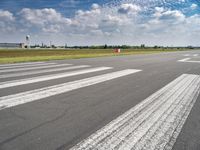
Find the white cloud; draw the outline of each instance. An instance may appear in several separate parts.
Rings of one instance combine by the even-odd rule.
[[[185,17],[185,15],[181,12],[177,10],[171,10],[173,11],[169,10],[167,11],[162,13],[162,16],[159,18],[165,19],[169,19],[175,21],[184,21]]]
[[[96,17],[101,14],[101,10],[99,6],[100,5],[94,4],[93,4],[91,8],[91,10],[84,11],[82,10],[78,10],[76,13],[75,19],[81,19],[86,20],[91,19],[95,17]]]
[[[15,19],[12,13],[8,11],[2,10],[0,10],[0,32],[14,32],[15,30],[15,25],[13,25],[14,21],[15,21]]]
[[[166,10],[162,7],[156,7],[155,10],[155,14],[154,12],[153,17],[155,17],[152,21],[157,23],[162,20],[162,22],[169,22],[171,24],[175,24],[185,21],[185,16],[181,11],[177,10],[168,10],[168,9]]]
[[[141,10],[140,6],[134,4],[128,3],[124,4],[121,4],[120,8],[118,10],[119,13],[124,14],[136,14],[141,11]]]
[[[93,10],[98,9],[100,9],[100,6],[97,4],[96,3],[92,4],[92,7],[91,7]]]
[[[100,6],[96,4],[93,4],[90,10],[82,11],[84,10],[78,10],[73,18],[71,18],[71,23],[70,30],[69,32],[77,34],[83,34],[90,33],[90,31],[94,30],[98,30],[99,26],[99,22],[100,22],[102,16],[100,15],[102,14]]]
[[[123,25],[125,22],[126,24],[126,22],[125,18],[122,18],[118,16],[108,15],[107,16],[106,14],[105,19],[102,20],[103,25],[104,24],[111,25]]]
[[[12,13],[8,11],[0,10],[0,20],[3,21],[14,21],[15,19]]]
[[[198,7],[198,5],[193,3],[190,7],[193,11],[194,10]]]
[[[25,8],[23,9],[22,9],[20,13],[19,13],[23,22],[24,23],[31,27],[34,26],[41,28],[43,31],[47,32],[57,32],[61,31],[61,25],[70,25],[72,20],[64,17],[59,13],[55,10],[50,8],[49,10],[48,8],[42,9],[33,9]]]
[[[164,10],[164,8],[162,7],[155,7],[156,12],[163,12]]]

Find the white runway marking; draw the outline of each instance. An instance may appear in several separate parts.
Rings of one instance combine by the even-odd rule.
[[[119,71],[106,74],[92,77],[84,79],[66,83],[61,84],[53,86],[43,88],[29,91],[11,95],[0,97],[0,110],[11,107],[26,103],[38,100],[52,96],[60,94],[74,90],[85,87],[93,85],[107,81],[121,77],[135,73],[140,71],[142,70],[126,69],[128,70]]]
[[[192,61],[191,58],[185,58],[181,60],[177,60],[180,62],[195,63],[200,63],[200,61]]]
[[[11,69],[14,68],[12,69],[19,68],[31,67],[38,66],[52,65],[57,63],[38,63],[36,64],[32,64],[18,65],[12,66],[0,67],[1,70],[6,69]]]
[[[44,66],[31,67],[25,68],[8,69],[4,70],[0,70],[0,73],[12,72],[25,71],[29,70],[40,69],[50,68],[57,67],[68,66],[71,64],[60,64],[48,65],[48,64]]]
[[[185,54],[182,56],[187,56],[185,57],[191,56],[196,57],[200,55],[198,54]]]
[[[92,135],[75,146],[70,149],[73,150],[87,150],[92,149],[105,150],[109,149],[110,150],[163,150],[171,150],[186,120],[199,94],[200,88],[200,75],[194,75],[184,74],[178,78],[137,105],[114,120],[104,127],[93,134]]]
[[[82,68],[91,67],[88,65],[80,65],[82,66],[78,66],[62,67],[61,65],[61,68],[56,68],[48,69],[48,68],[46,69],[33,71],[23,72],[12,73],[0,75],[0,79],[5,78],[17,77],[22,76],[33,75],[42,73],[46,73],[60,71],[65,71],[74,69],[78,69]]]
[[[96,68],[92,68],[83,70],[68,72],[56,74],[50,75],[40,76],[31,78],[16,80],[4,82],[0,83],[0,89],[16,86],[27,84],[40,82],[45,81],[56,79],[67,77],[78,75],[89,73],[101,71],[105,70],[112,69],[111,67],[100,67]]]
[[[49,62],[30,62],[26,63],[22,63],[8,64],[4,64],[0,65],[0,67],[5,67],[14,66],[25,65],[36,64],[47,63]]]
[[[192,58],[183,58],[185,59],[177,60],[180,62],[186,62]]]

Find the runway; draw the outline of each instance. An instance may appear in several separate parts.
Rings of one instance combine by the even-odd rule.
[[[127,150],[131,149],[138,150],[200,150],[200,98],[199,94],[200,90],[200,51],[187,51],[155,54],[131,56],[123,56],[79,59],[11,64],[0,65],[0,150],[58,150],[62,149],[79,150],[95,149],[104,150],[113,149]]]

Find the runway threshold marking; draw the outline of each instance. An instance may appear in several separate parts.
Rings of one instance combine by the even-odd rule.
[[[65,67],[67,66],[59,66],[59,69],[58,67],[56,68],[52,68],[50,69],[46,68],[48,69],[38,70],[30,71],[26,72],[22,72],[12,73],[0,75],[0,79],[5,78],[17,77],[22,76],[33,75],[37,74],[46,73],[60,71],[65,71],[75,69],[86,68],[91,66],[87,65],[81,65],[79,66],[73,66],[67,67],[69,66]]]
[[[30,67],[39,66],[52,65],[57,63],[38,63],[36,64],[30,64],[20,65],[10,66],[6,66],[0,67],[0,70],[6,69],[10,69],[21,68]]]
[[[189,57],[187,56],[192,56],[196,57],[200,55],[198,54],[184,54],[183,56]]]
[[[124,70],[110,73],[92,77],[75,81],[47,87],[29,91],[11,95],[0,97],[0,110],[11,107],[30,102],[35,101],[52,96],[60,94],[74,90],[81,88],[86,87],[100,83],[114,79],[132,74],[133,74],[142,70],[128,69],[126,70]]]
[[[92,149],[105,150],[109,149],[116,150],[166,150],[171,150],[186,120],[193,106],[196,101],[199,94],[200,88],[200,76],[198,75],[184,74],[179,77],[155,93],[111,122],[93,134],[70,149],[71,150],[87,150]]]
[[[4,64],[0,65],[0,67],[6,67],[13,66],[26,65],[31,65],[29,64],[33,65],[31,64],[36,64],[49,63],[47,62],[30,62],[26,63],[20,63],[8,64]]]
[[[72,64],[54,64],[50,65],[46,64],[45,66],[39,66],[33,67],[23,68],[9,69],[4,70],[0,70],[0,73],[14,72],[21,71],[25,71],[39,69],[51,68],[55,67],[68,66]]]
[[[200,63],[200,61],[191,61],[191,58],[185,58],[177,61],[182,62],[195,63]]]
[[[67,72],[56,74],[49,75],[39,76],[36,77],[23,79],[10,81],[5,82],[1,82],[0,85],[0,89],[16,86],[27,84],[40,82],[45,81],[67,77],[78,75],[89,73],[101,71],[105,70],[112,69],[111,67],[96,67],[98,68],[93,68],[81,70],[75,71]]]

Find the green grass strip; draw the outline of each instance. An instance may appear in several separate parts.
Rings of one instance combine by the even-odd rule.
[[[98,57],[115,56],[131,55],[146,54],[151,54],[165,52],[169,52],[174,51],[176,50],[159,50],[161,49],[156,50],[152,49],[144,50],[122,50],[122,52],[120,53],[115,53],[114,50],[108,49],[109,50],[101,49],[91,49],[71,50],[44,50],[20,49],[12,50],[14,49],[7,49],[5,50],[0,50],[0,64],[13,63],[24,62],[43,61],[58,60],[71,59],[90,58]]]

